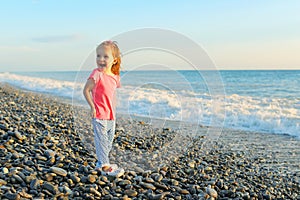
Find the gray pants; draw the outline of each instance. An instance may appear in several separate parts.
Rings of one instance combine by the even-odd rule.
[[[96,169],[97,168],[104,166],[102,165],[109,164],[109,153],[112,149],[112,145],[115,133],[115,121],[113,120],[105,120],[93,119],[92,121],[94,132],[94,140],[96,149],[96,153],[98,161],[96,165]]]

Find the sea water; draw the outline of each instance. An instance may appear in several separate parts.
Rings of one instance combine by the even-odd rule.
[[[255,131],[268,133],[287,134],[300,137],[300,70],[235,70],[213,71],[195,71],[176,70],[172,71],[125,71],[121,73],[122,88],[118,89],[117,98],[117,112],[119,113],[161,119],[187,121],[203,125],[224,127],[250,131]],[[82,89],[90,71],[70,71],[66,72],[24,72],[0,73],[0,81],[5,82],[23,89],[44,93],[61,97],[71,100],[74,104],[87,105],[82,94]]]

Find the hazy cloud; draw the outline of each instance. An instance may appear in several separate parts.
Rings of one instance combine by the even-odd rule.
[[[51,36],[37,37],[31,39],[35,42],[44,43],[55,43],[68,42],[80,40],[80,39],[84,37],[83,36],[78,34],[74,34],[70,35],[53,35]]]

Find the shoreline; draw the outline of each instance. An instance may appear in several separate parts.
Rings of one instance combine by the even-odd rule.
[[[117,163],[126,169],[125,175],[116,179],[108,178],[99,174],[94,170],[96,158],[93,152],[93,141],[90,123],[87,117],[87,110],[79,107],[74,108],[69,104],[61,102],[50,96],[17,89],[8,85],[0,84],[1,99],[0,128],[1,143],[0,147],[0,196],[10,199],[21,197],[29,199],[43,199],[68,197],[72,199],[88,198],[99,199],[105,198],[126,199],[215,199],[300,199],[300,141],[292,136],[250,132],[202,126],[197,127],[186,124],[181,125],[176,122],[151,121],[152,119],[140,117],[133,119],[118,114],[115,139],[111,156],[111,163]]]
[[[204,127],[209,128],[210,126],[199,124],[201,123],[187,122],[188,121],[182,122],[177,120],[173,120],[158,118],[150,118],[146,116],[136,115],[135,114],[131,115],[122,113],[116,113],[118,119],[118,116],[132,120],[139,120],[144,121],[148,123],[150,122],[150,124],[155,126],[156,125],[152,123],[152,121],[157,122],[161,127],[162,125],[161,121],[164,120],[163,124],[166,125],[166,128],[176,127],[176,129],[180,129],[180,124],[178,127],[178,123],[181,124],[188,125],[186,124],[192,125],[190,126],[195,125],[203,128]],[[83,109],[86,107],[77,102],[78,101],[72,102],[74,101],[70,98],[65,97],[61,96],[57,96],[52,94],[42,93],[13,86],[7,83],[3,84],[4,83],[0,83],[0,86],[6,85],[6,86],[22,91],[35,94],[44,96],[48,98],[53,99],[59,102],[60,103],[67,104],[71,106],[81,108],[79,109]],[[243,130],[238,128],[222,127],[221,129],[228,131],[238,131],[251,134],[251,133],[258,134],[275,135],[294,138],[300,141],[300,137],[287,133],[281,133],[261,132],[253,130]]]

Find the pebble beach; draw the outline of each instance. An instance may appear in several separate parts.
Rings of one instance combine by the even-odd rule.
[[[171,200],[192,199],[300,199],[300,139],[292,136],[250,132],[237,130],[223,129],[215,138],[207,133],[220,130],[216,128],[198,125],[190,125],[178,126],[178,122],[166,123],[162,126],[156,126],[161,120],[156,123],[152,120],[138,117],[134,118],[124,115],[117,116],[115,137],[110,157],[111,163],[116,163],[125,169],[125,174],[119,177],[104,176],[95,170],[96,158],[93,147],[93,135],[87,109],[83,107],[76,107],[57,98],[14,88],[8,85],[0,84],[1,97],[0,110],[0,199],[117,199],[150,199],[154,200],[165,199]]]

